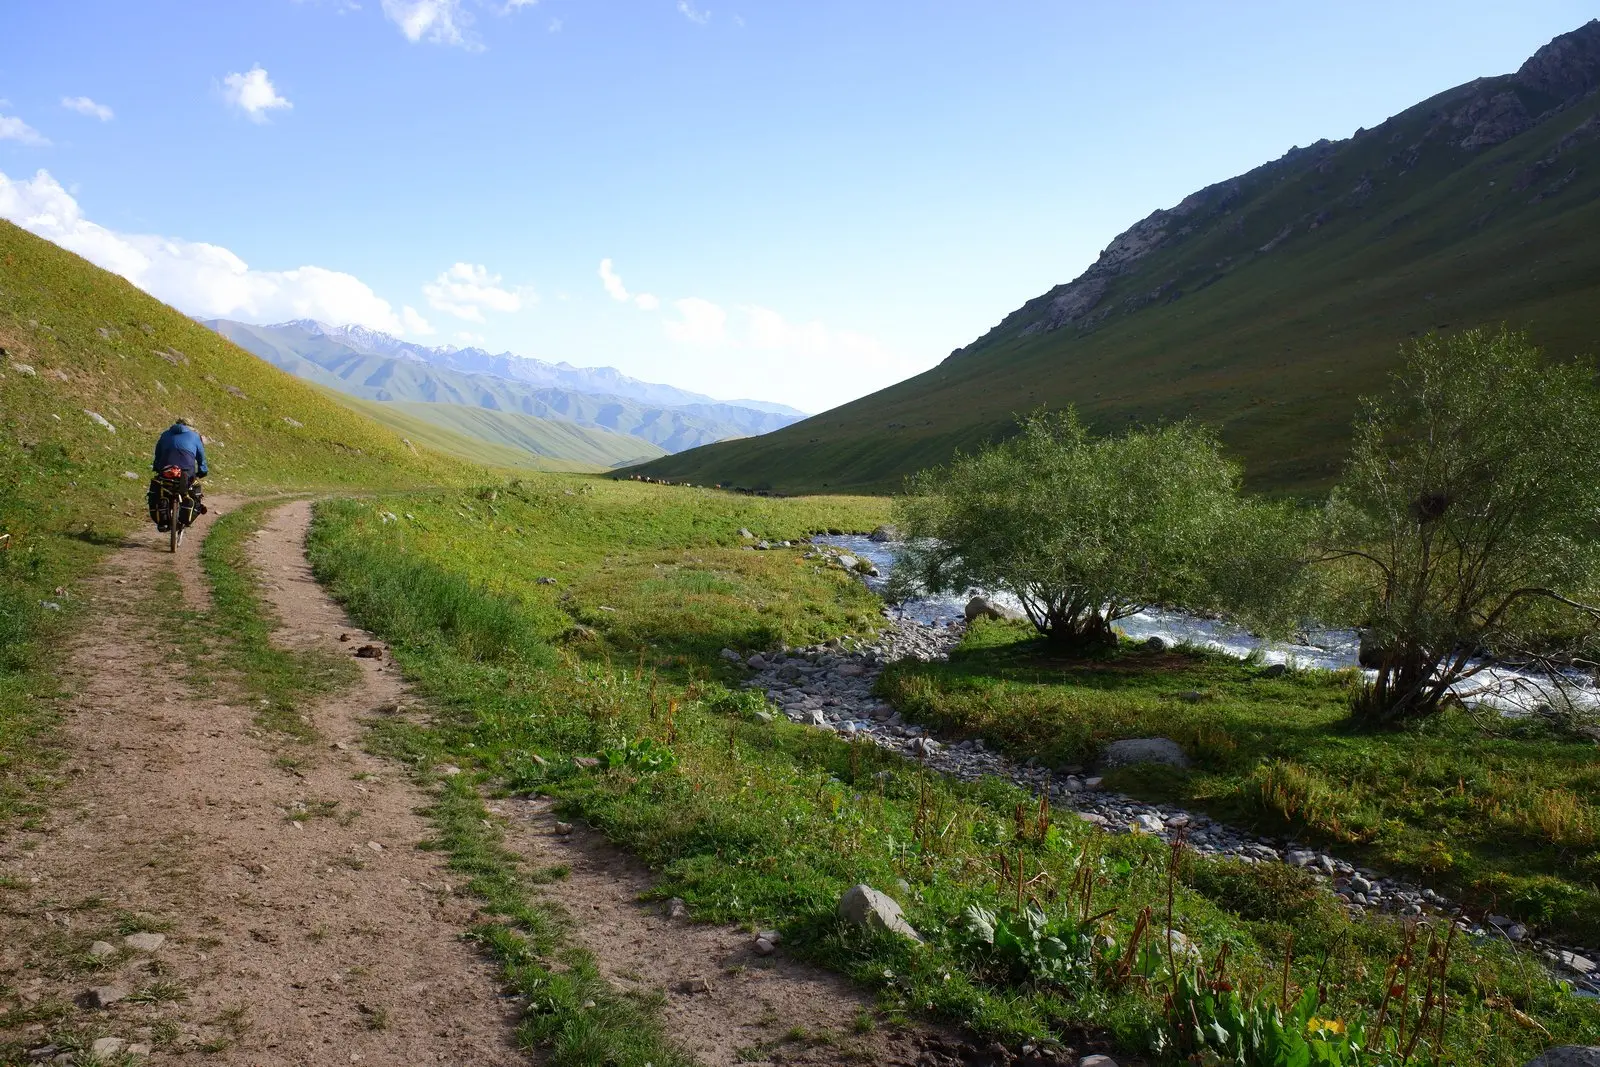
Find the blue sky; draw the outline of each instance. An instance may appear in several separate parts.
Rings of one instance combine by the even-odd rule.
[[[1547,40],[1594,17],[1594,4],[1550,0],[1311,4],[694,0],[9,0],[0,44],[0,213],[93,258],[188,312],[267,322],[302,315],[366,323],[434,344],[470,344],[622,371],[724,397],[757,397],[819,411],[926,369],[1031,297],[1078,274],[1115,235],[1154,209],[1320,137],[1342,137],[1468,78],[1508,72]]]

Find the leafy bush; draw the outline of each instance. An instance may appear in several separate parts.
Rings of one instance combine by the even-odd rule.
[[[1178,1050],[1192,1062],[1217,1067],[1228,1064],[1245,1067],[1353,1067],[1401,1061],[1364,1054],[1365,1037],[1360,1023],[1322,1017],[1323,1008],[1315,989],[1308,989],[1286,1012],[1271,998],[1259,995],[1246,998],[1225,981],[1208,982],[1197,971],[1178,974],[1171,997],[1174,1040]]]
[[[1239,494],[1239,472],[1211,433],[1188,423],[1095,439],[1071,410],[1027,418],[1018,436],[915,476],[895,507],[895,521],[908,540],[895,573],[895,592],[961,592],[974,586],[1014,594],[1037,630],[1053,642],[1070,646],[1114,645],[1113,623],[1153,603],[1181,603],[1192,607],[1271,604],[1264,590],[1286,574],[1294,553],[1278,551],[1277,536],[1286,530],[1292,511],[1274,506],[1244,503]]]
[[[959,935],[965,955],[974,962],[976,970],[992,981],[1055,986],[1071,990],[1087,989],[1094,977],[1094,924],[1066,919],[1052,921],[1038,906],[1028,906],[1020,913],[1006,909],[995,912],[976,904],[967,907]]]
[[[1333,563],[1333,616],[1370,629],[1363,658],[1378,676],[1353,702],[1357,719],[1380,725],[1432,715],[1443,707],[1454,685],[1482,669],[1482,657],[1532,653],[1550,633],[1564,630],[1579,647],[1600,628],[1600,609],[1581,603],[1600,580],[1600,448],[1600,395],[1590,363],[1551,364],[1519,333],[1470,330],[1445,338],[1430,336],[1415,343],[1387,398],[1368,400],[1358,419],[1350,467],[1327,507],[1321,559]]]
[[[643,737],[631,740],[623,740],[601,752],[599,757],[601,766],[609,770],[625,769],[640,773],[650,773],[673,769],[677,764],[677,757],[669,747],[649,737]]]

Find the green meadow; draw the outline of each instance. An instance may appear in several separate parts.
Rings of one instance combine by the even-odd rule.
[[[721,648],[762,649],[872,631],[877,606],[855,581],[803,558],[803,550],[746,551],[739,527],[779,540],[822,528],[865,529],[882,516],[881,501],[840,498],[777,500],[554,476],[534,476],[507,484],[319,505],[310,551],[316,571],[361,623],[380,632],[438,714],[433,726],[390,741],[421,760],[457,762],[488,792],[547,793],[657,870],[660,896],[682,896],[700,919],[781,928],[789,951],[852,975],[878,991],[885,1017],[934,1015],[998,1038],[1072,1041],[1083,1029],[1110,1031],[1124,1048],[1174,1047],[1162,1000],[1169,984],[1168,922],[1212,962],[1222,952],[1230,984],[1256,998],[1320,990],[1322,1014],[1344,1020],[1421,1021],[1422,986],[1384,1003],[1394,964],[1421,955],[1401,921],[1378,917],[1355,920],[1300,872],[1199,858],[1143,836],[1106,836],[999,780],[959,785],[894,754],[766,715],[763,697],[736,688],[743,671],[718,657]],[[1555,1040],[1590,1043],[1600,1036],[1600,1009],[1567,993],[1532,959],[1501,944],[1456,939],[1447,960],[1448,1017],[1432,1016],[1421,1062],[1519,1064]],[[1339,682],[1296,675],[1250,699],[1249,668],[1198,659],[1152,684],[1128,661],[1129,687],[1150,687],[1151,716],[1164,704],[1160,689],[1204,683],[1242,705],[1259,699],[1258,722],[1293,706],[1331,717]],[[840,892],[862,881],[896,895],[927,945],[859,933],[834,916]],[[887,690],[919,714],[940,668],[899,668]],[[974,913],[1016,927],[1037,906],[1043,933],[988,943],[975,933]],[[1094,733],[1119,736],[1132,715],[1043,747],[1052,758],[1076,758]],[[1000,658],[1015,637],[989,628],[976,632]],[[1051,676],[1061,692],[1098,690]]]

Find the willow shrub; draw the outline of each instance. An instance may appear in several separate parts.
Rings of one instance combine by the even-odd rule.
[[[1299,515],[1292,507],[1249,500],[1240,494],[1240,468],[1225,458],[1214,434],[1189,422],[1096,438],[1070,410],[1027,417],[1018,435],[914,476],[896,503],[895,518],[908,543],[895,572],[899,591],[961,592],[974,587],[1013,594],[1036,629],[1053,644],[1080,650],[1114,643],[1113,623],[1154,604],[1230,609],[1256,622],[1285,615],[1296,564]]]
[[[1328,504],[1322,558],[1340,565],[1328,568],[1335,594],[1332,615],[1368,629],[1364,659],[1377,677],[1355,702],[1356,717],[1379,726],[1439,712],[1456,686],[1482,669],[1487,659],[1551,654],[1555,634],[1580,647],[1595,635],[1600,619],[1591,594],[1600,578],[1600,396],[1592,363],[1549,363],[1524,335],[1503,330],[1426,337],[1413,344],[1388,396],[1367,401],[1357,420],[1352,456],[1345,477]]]

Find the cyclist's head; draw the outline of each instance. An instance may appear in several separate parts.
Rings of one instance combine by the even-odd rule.
[[[185,426],[193,428],[194,424],[188,417],[180,415],[181,416],[176,417],[174,424],[176,426]]]

